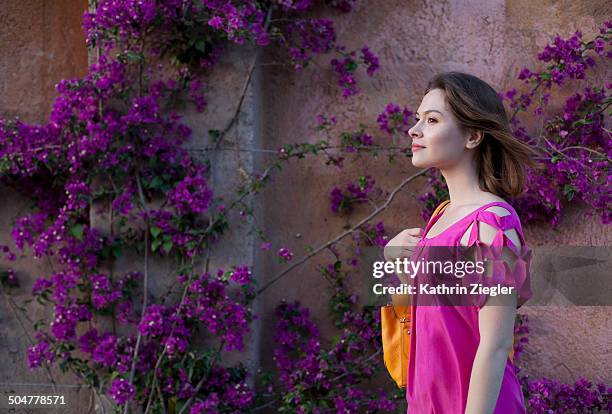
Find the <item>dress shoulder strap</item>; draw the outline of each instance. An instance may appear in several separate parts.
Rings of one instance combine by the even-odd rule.
[[[438,205],[432,214],[430,218],[430,220],[436,216],[437,215],[443,212],[444,210],[450,202],[450,200],[444,200],[443,202]]]

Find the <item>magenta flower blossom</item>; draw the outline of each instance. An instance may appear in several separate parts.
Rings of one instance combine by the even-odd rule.
[[[322,114],[317,114],[316,119],[316,129],[321,130],[327,130],[334,126],[337,122],[337,118],[334,116],[332,116],[328,118],[326,115]]]
[[[407,108],[401,108],[397,105],[393,103],[389,103],[383,112],[378,115],[377,120],[380,129],[390,134],[399,133],[407,134],[410,127],[410,117],[414,114]]]
[[[122,296],[121,291],[114,288],[108,276],[100,274],[90,276],[92,288],[91,298],[93,307],[99,310],[105,308],[116,301]]]
[[[44,363],[52,363],[55,357],[54,353],[51,349],[49,341],[39,336],[38,342],[28,348],[28,362],[30,370],[39,367]]]
[[[164,318],[165,310],[164,306],[157,304],[153,304],[148,307],[141,321],[140,321],[138,329],[142,335],[155,337],[164,334],[165,330],[165,322]]]
[[[240,285],[244,285],[248,284],[252,282],[252,276],[251,272],[247,266],[237,266],[235,270],[231,274],[231,279]]]
[[[0,282],[2,286],[9,287],[18,287],[19,285],[19,281],[15,274],[14,270],[10,269],[8,269],[8,270],[0,272]]]
[[[190,171],[188,175],[173,189],[168,194],[169,203],[176,208],[182,214],[191,213],[201,213],[207,210],[212,198],[212,191],[208,186],[207,180],[204,177],[204,168],[197,166],[194,170]]]
[[[346,57],[342,60],[334,59],[331,60],[331,64],[339,78],[337,84],[342,87],[343,91],[342,95],[345,99],[360,92],[355,78],[354,73],[358,65],[352,57]]]
[[[127,380],[123,378],[116,378],[112,383],[108,391],[108,393],[111,397],[117,404],[122,405],[131,399],[135,394],[135,389],[133,385]]]
[[[367,66],[367,73],[371,78],[375,72],[379,70],[380,68],[379,60],[377,56],[371,52],[367,46],[364,46],[361,50],[362,55],[361,57],[363,61]]]
[[[333,213],[343,214],[347,214],[351,212],[356,204],[367,202],[371,193],[374,189],[375,181],[372,176],[363,176],[359,178],[357,183],[351,182],[346,183],[345,190],[343,190],[335,186],[330,193],[331,209]]]
[[[278,252],[279,260],[282,262],[286,262],[292,260],[294,254],[287,248],[285,247],[281,247]]]
[[[92,353],[92,359],[97,362],[104,366],[111,367],[115,366],[117,362],[118,356],[118,348],[117,337],[108,332],[106,332],[103,336],[97,338],[97,344],[94,349]]]
[[[190,414],[211,414],[219,412],[217,408],[221,402],[219,397],[216,392],[211,392],[208,396],[205,401],[198,401],[194,403],[190,410]]]

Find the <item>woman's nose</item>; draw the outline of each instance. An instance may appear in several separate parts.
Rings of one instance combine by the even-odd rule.
[[[421,136],[422,134],[420,130],[420,129],[417,128],[417,125],[416,125],[409,129],[409,135],[413,138],[417,138]]]

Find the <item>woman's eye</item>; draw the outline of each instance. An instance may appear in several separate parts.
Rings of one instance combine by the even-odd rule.
[[[428,118],[426,119],[429,123],[429,121],[437,122],[438,121],[434,118]],[[420,120],[421,119],[415,118],[415,121],[418,123]]]

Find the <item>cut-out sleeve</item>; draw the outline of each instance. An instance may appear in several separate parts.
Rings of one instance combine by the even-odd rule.
[[[532,252],[525,242],[519,220],[515,213],[501,216],[491,211],[483,210],[476,214],[470,230],[468,244],[473,250],[477,260],[484,260],[487,268],[485,272],[478,275],[477,280],[482,286],[491,287],[504,286],[513,287],[517,298],[517,308],[521,307],[527,300],[533,296],[530,280],[530,267]],[[483,243],[480,238],[479,231],[479,222],[485,223],[496,229],[495,235],[490,245]],[[485,293],[476,293],[471,295],[473,304],[480,309],[485,303],[489,295]],[[508,236],[507,232],[512,229],[516,229],[521,245],[517,247]]]

